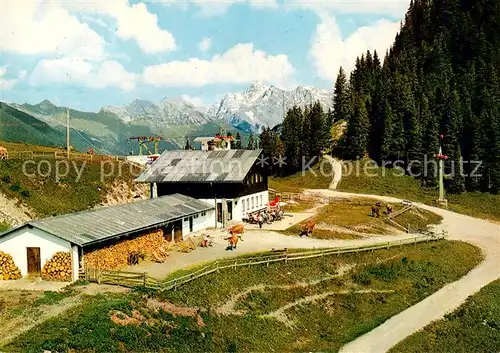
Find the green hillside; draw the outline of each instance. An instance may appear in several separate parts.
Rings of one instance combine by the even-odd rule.
[[[66,144],[66,132],[50,126],[46,123],[14,108],[4,103],[0,102],[0,140],[12,142],[20,142],[20,141],[37,145],[54,146],[61,146]],[[70,133],[71,142],[75,149],[80,150],[86,149],[88,144],[81,135],[72,130]],[[89,137],[81,134],[87,138]]]
[[[98,112],[86,112],[70,109],[70,126],[85,136],[84,150],[88,149],[92,144],[104,153],[121,154],[138,153],[138,142],[129,139],[134,136],[161,136],[165,139],[159,143],[159,151],[177,149],[184,146],[186,137],[192,139],[202,136],[212,136],[220,131],[221,127],[234,135],[239,132],[245,144],[248,139],[249,134],[239,130],[228,124],[212,122],[201,125],[172,125],[157,129],[150,128],[146,122],[124,123],[116,114],[102,110]],[[64,131],[66,123],[66,108],[56,106],[45,99],[41,103],[33,105],[29,104],[16,105],[20,114],[32,115],[46,123],[53,129],[57,131]],[[9,141],[23,141],[22,139],[8,140]],[[29,141],[37,145],[38,141]],[[17,110],[11,106],[10,109]],[[23,113],[20,110],[30,114]]]

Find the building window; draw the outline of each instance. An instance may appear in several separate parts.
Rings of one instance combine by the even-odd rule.
[[[250,201],[249,197],[246,201],[247,206],[247,210],[250,211]]]
[[[206,214],[206,212],[202,212],[201,215],[203,218]]]
[[[242,211],[245,212],[245,202],[246,201],[242,200]]]
[[[252,209],[256,208],[255,207],[254,201],[254,197],[252,197],[251,200]]]
[[[184,217],[184,222],[187,222],[188,220],[187,216],[185,219]]]
[[[261,194],[260,196],[260,206],[264,205],[263,204],[263,198]]]

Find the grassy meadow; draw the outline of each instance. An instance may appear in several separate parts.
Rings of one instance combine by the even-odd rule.
[[[317,258],[270,265],[241,268],[237,271],[228,270],[212,274],[189,283],[173,291],[161,292],[139,290],[126,294],[100,294],[82,299],[82,303],[66,312],[43,323],[21,335],[0,350],[10,352],[39,352],[43,350],[81,352],[257,352],[296,352],[311,351],[336,352],[344,344],[370,330],[394,315],[434,292],[444,285],[461,277],[481,261],[481,251],[466,242],[441,241],[362,253]]]

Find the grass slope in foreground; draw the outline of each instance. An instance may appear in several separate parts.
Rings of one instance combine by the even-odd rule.
[[[419,332],[411,336],[391,349],[390,353],[418,353],[423,352],[434,353],[498,353],[500,349],[500,280],[496,280],[471,297],[458,309],[444,318],[429,325]]]
[[[93,161],[93,162],[75,159],[67,161],[63,160],[46,159],[42,161],[37,159],[26,164],[24,160],[0,160],[0,191],[10,198],[14,198],[30,207],[38,216],[42,217],[85,210],[98,205],[106,194],[111,184],[116,180],[125,181],[131,186],[134,178],[140,174],[139,168],[120,162],[104,161],[106,162]],[[4,145],[11,150],[21,149],[20,145],[10,143]],[[56,149],[47,147],[38,147],[36,151],[52,152]],[[58,180],[56,173],[59,167],[60,178]]]
[[[43,350],[81,352],[294,352],[312,351],[335,352],[344,344],[374,328],[392,316],[426,297],[446,284],[461,277],[481,261],[481,251],[470,244],[453,241],[440,241],[426,244],[363,253],[324,257],[265,266],[258,266],[221,271],[189,283],[175,291],[161,293],[140,291],[121,295],[98,295],[86,300],[83,304],[30,330],[2,349],[8,352],[39,352]],[[341,270],[354,266],[347,273]],[[287,325],[289,319],[294,325]]]
[[[396,169],[380,168],[375,169],[370,166],[369,172],[378,176],[367,176],[363,171],[362,162],[358,174],[354,165],[346,163],[351,172],[346,173],[338,185],[338,191],[389,196],[434,205],[434,201],[438,196],[438,189],[422,187],[417,179],[404,175]],[[472,192],[461,194],[446,194],[449,204],[449,209],[456,212],[482,218],[500,221],[500,196],[487,193]],[[270,187],[282,192],[297,192],[305,188],[312,189],[327,189],[331,182],[331,166],[323,161],[304,173],[300,172],[292,176],[281,178],[271,178]],[[320,168],[323,168],[324,174],[320,174]]]

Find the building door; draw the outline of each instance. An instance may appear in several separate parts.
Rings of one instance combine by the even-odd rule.
[[[174,238],[175,242],[179,242],[182,241],[182,220],[181,220],[174,222]]]
[[[193,216],[189,217],[189,231],[190,233],[193,232]]]
[[[228,215],[228,219],[229,221],[233,219],[232,214],[233,216],[233,201],[228,201],[227,204]]]
[[[223,222],[222,213],[222,203],[217,203],[217,221],[218,223],[222,223]]]
[[[40,248],[38,247],[29,247],[28,246],[27,251],[28,274],[39,274],[41,271],[41,265]]]
[[[173,226],[172,224],[168,224],[165,228],[164,233],[164,239],[169,242],[171,242],[173,239]]]

